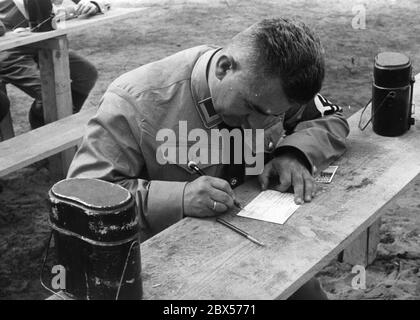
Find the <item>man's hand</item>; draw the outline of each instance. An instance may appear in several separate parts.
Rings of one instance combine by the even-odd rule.
[[[191,182],[186,185],[184,193],[184,215],[187,216],[203,217],[214,216],[224,212],[233,207],[233,200],[234,194],[229,184],[225,180],[208,176],[202,176]]]
[[[316,193],[316,185],[314,179],[303,162],[295,152],[288,152],[278,156],[266,164],[263,173],[258,177],[263,190],[267,189],[269,182],[269,178],[273,176],[279,176],[279,184],[274,188],[281,192],[286,192],[292,185],[294,190],[296,204],[302,204],[304,199],[305,202],[310,202]]]
[[[77,5],[75,11],[76,11],[76,15],[80,16],[81,15],[87,15],[85,16],[95,15],[97,12],[98,14],[98,8],[95,4],[88,0],[81,0]]]

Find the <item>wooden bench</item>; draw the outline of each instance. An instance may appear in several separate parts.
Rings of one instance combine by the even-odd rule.
[[[39,128],[9,139],[0,143],[0,177],[38,161],[55,155],[79,144],[84,134],[84,128],[87,122],[96,112],[96,108],[83,109],[78,113],[56,121]]]

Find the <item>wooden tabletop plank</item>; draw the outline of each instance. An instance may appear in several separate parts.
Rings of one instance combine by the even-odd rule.
[[[311,202],[300,207],[284,226],[230,215],[226,217],[238,226],[265,243],[267,247],[260,247],[210,219],[186,218],[143,243],[141,249],[144,299],[286,299],[325,266],[381,215],[380,209],[404,188],[420,171],[420,117],[417,112],[415,125],[403,136],[391,138],[374,134],[369,126],[363,133],[357,128],[360,112],[348,119],[352,130],[348,138],[348,152],[335,163],[340,166],[332,183],[324,186],[324,191]],[[234,190],[241,201],[247,203],[260,192],[255,178]],[[414,100],[420,106],[420,77],[417,78]]]
[[[100,24],[107,23],[127,17],[132,14],[135,14],[147,8],[113,8],[104,14],[97,15],[89,18],[79,18],[66,21],[66,29],[60,29],[47,32],[18,34],[8,31],[4,36],[0,37],[0,51],[9,49],[34,43],[65,35],[71,32],[84,29],[92,25],[96,26]]]

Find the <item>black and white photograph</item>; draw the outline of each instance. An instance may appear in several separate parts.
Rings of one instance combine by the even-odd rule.
[[[280,308],[283,300],[420,300],[420,115],[420,51],[420,2],[416,0],[0,0],[0,300],[136,300],[150,310],[149,319],[256,318]]]

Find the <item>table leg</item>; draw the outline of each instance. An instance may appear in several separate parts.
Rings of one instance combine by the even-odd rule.
[[[368,254],[367,261],[368,265],[372,264],[376,258],[377,254],[377,248],[380,241],[380,229],[382,222],[381,223],[381,218],[378,218],[368,229]]]
[[[358,265],[367,266],[367,251],[368,235],[368,231],[364,230],[344,251],[343,257],[343,261],[352,265]]]
[[[50,39],[37,44],[39,51],[39,60],[41,77],[44,117],[46,124],[65,117],[71,115],[73,107],[71,93],[71,86],[68,51],[68,41],[66,36],[61,36],[56,38]],[[72,148],[50,158],[50,168],[51,176],[56,180],[65,178],[67,170],[74,155],[74,148]]]
[[[367,230],[363,231],[361,235],[355,240],[352,243],[349,247],[344,250],[343,261],[352,265],[360,265],[367,266],[373,263],[376,257],[377,249],[380,239],[380,230],[381,220],[379,217]]]

